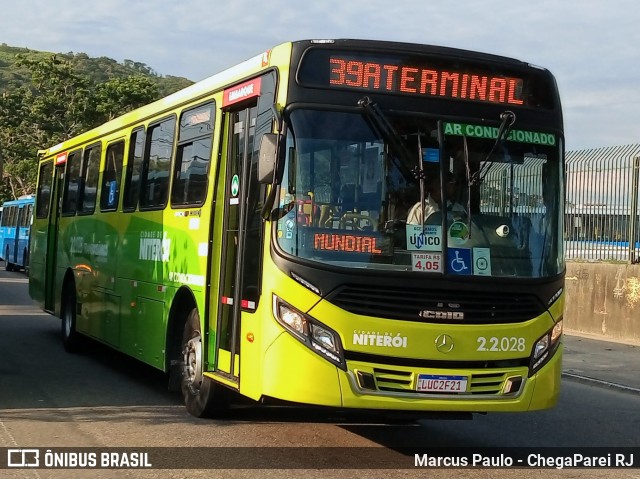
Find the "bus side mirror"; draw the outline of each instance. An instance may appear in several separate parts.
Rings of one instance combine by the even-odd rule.
[[[270,184],[273,182],[277,160],[277,155],[278,135],[274,133],[265,133],[262,137],[259,150],[258,171],[258,182],[265,184]]]

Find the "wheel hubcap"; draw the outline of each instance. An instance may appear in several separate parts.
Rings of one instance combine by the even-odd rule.
[[[65,337],[69,337],[71,335],[72,325],[72,318],[70,310],[69,312],[69,307],[67,306],[64,317],[64,325]]]
[[[201,338],[199,334],[192,338],[185,344],[183,352],[183,377],[191,389],[198,390],[202,381],[201,342]]]

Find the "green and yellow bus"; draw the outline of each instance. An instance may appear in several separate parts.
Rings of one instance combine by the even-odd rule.
[[[196,416],[221,415],[238,395],[258,401],[419,414],[528,411],[552,407],[558,399],[561,373],[564,266],[563,244],[564,146],[561,106],[555,80],[548,70],[509,58],[435,46],[347,39],[298,41],[282,44],[227,70],[41,152],[31,251],[30,293],[43,309],[61,318],[64,347],[73,352],[87,336],[168,373],[170,386],[181,389],[188,412]]]

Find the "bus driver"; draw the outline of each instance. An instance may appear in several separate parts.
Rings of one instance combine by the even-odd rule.
[[[424,208],[420,208],[420,200],[409,209],[406,224],[418,225],[425,221],[434,213],[439,212],[442,199],[440,181],[439,175],[434,175],[429,178],[426,184],[427,196],[424,203]],[[451,212],[465,214],[465,208],[459,203],[452,203],[451,200],[455,197],[456,185],[455,180],[448,174],[445,186],[445,195],[447,203],[447,210]],[[424,211],[424,215],[421,222],[422,211]]]

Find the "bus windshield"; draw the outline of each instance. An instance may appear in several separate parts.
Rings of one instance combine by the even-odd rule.
[[[515,123],[512,129],[502,130],[499,118],[494,124],[454,122],[416,116],[385,116],[390,131],[377,127],[375,120],[361,111],[340,111],[297,109],[290,111],[286,141],[286,162],[278,198],[277,244],[282,252],[297,258],[333,266],[471,276],[532,278],[554,276],[564,271],[562,244],[562,139],[555,133],[532,131]]]

